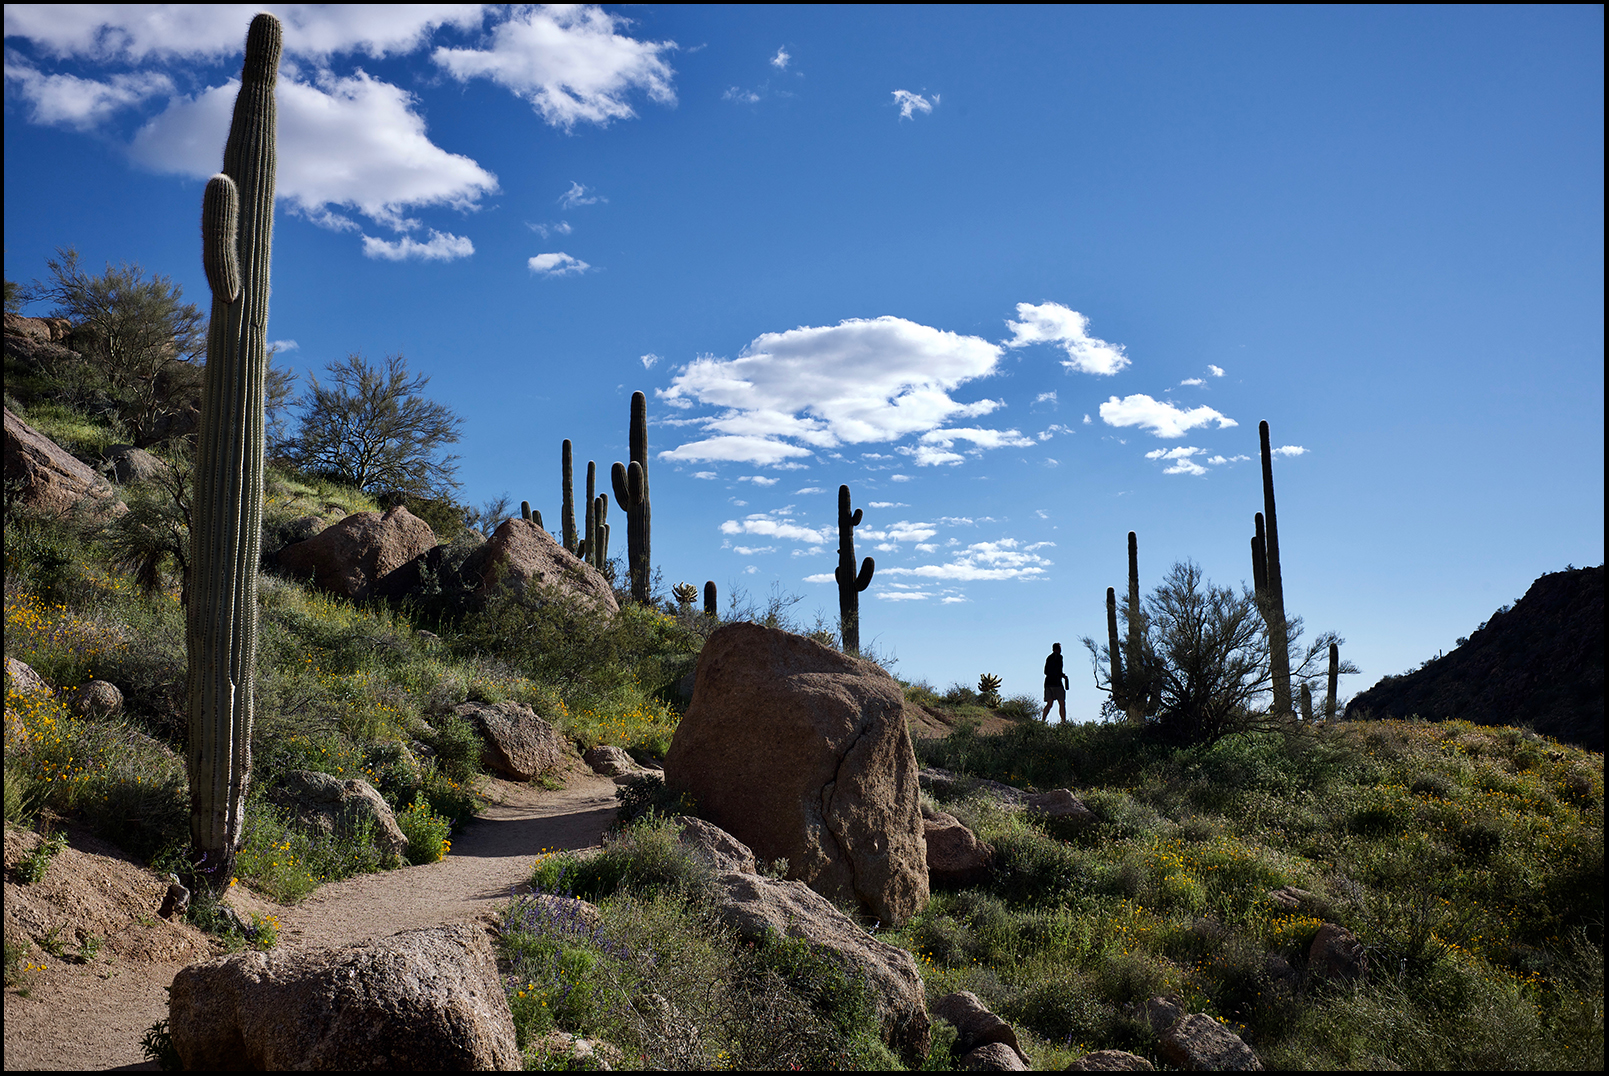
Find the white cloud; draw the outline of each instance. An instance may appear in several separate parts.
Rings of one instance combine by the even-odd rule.
[[[1189,430],[1216,421],[1219,429],[1236,426],[1237,422],[1204,405],[1190,410],[1183,410],[1168,402],[1158,401],[1147,395],[1137,394],[1120,399],[1114,396],[1100,406],[1099,413],[1104,423],[1116,427],[1140,426],[1163,438],[1181,437]]]
[[[1058,401],[1058,396],[1057,391],[1053,390],[1040,393],[1035,397],[1033,404],[1048,403],[1055,405]]]
[[[630,21],[597,7],[557,7],[517,9],[517,14],[494,29],[486,50],[437,48],[433,60],[461,81],[480,76],[492,79],[531,104],[547,123],[570,131],[578,121],[601,125],[636,116],[626,98],[639,89],[659,104],[674,105],[673,71],[662,56],[676,48],[675,42],[644,42],[617,33]]]
[[[1205,380],[1198,378],[1188,378],[1180,382],[1180,386],[1201,386],[1205,385]]]
[[[589,193],[589,188],[573,180],[571,186],[557,201],[561,207],[567,209],[574,208],[578,206],[596,204],[600,202],[607,203],[607,199],[593,192]]]
[[[738,554],[744,556],[750,556],[771,553],[775,551],[775,546],[750,547],[746,546],[733,546],[733,551]]]
[[[1092,424],[1092,420],[1090,415],[1086,413],[1083,417],[1082,422],[1086,425]]]
[[[910,447],[901,447],[896,451],[913,456],[916,466],[958,465],[964,461],[964,456],[958,453],[926,445]]]
[[[973,428],[947,428],[930,431],[922,435],[921,441],[926,444],[935,444],[948,448],[957,440],[967,440],[980,449],[1007,447],[1028,447],[1035,443],[1032,438],[1025,437],[1017,430],[1000,430]]]
[[[662,359],[657,354],[651,353],[641,355],[640,361],[645,369],[651,369]]]
[[[1180,447],[1169,450],[1157,449],[1145,454],[1147,459],[1173,461],[1172,465],[1164,470],[1164,474],[1183,474],[1200,475],[1206,473],[1206,469],[1191,457],[1205,454],[1206,450],[1198,447]]]
[[[530,271],[539,273],[547,277],[555,277],[583,273],[592,266],[564,252],[542,253],[527,260]]]
[[[780,482],[779,478],[757,475],[740,476],[737,481],[751,482],[758,486],[765,487],[774,486]]]
[[[939,98],[935,94],[932,102],[928,101],[924,96],[904,90],[894,90],[892,93],[896,104],[900,107],[901,119],[912,119],[914,113],[919,111],[925,114],[931,113]]]
[[[754,104],[759,102],[762,98],[760,94],[752,90],[745,90],[736,86],[732,86],[722,94],[722,99],[744,104]]]
[[[28,37],[39,50],[53,56],[136,63],[179,60],[213,60],[241,55],[250,18],[262,8],[249,5],[89,5],[15,4],[5,7],[5,35]],[[412,52],[438,27],[451,24],[470,31],[483,23],[482,5],[272,5],[283,26],[285,54],[322,58],[331,54],[360,52],[375,58]]]
[[[566,221],[561,221],[553,224],[529,224],[528,227],[535,231],[544,239],[549,238],[551,234],[568,235],[572,233],[573,227]]]
[[[882,540],[894,542],[916,542],[925,541],[938,533],[931,523],[914,523],[903,520],[884,529],[878,529],[864,526],[856,529],[858,534],[872,540]]]
[[[907,482],[911,480],[910,476],[903,474],[894,474],[890,476],[890,481],[899,482]]]
[[[932,596],[928,593],[920,591],[880,589],[873,592],[878,599],[888,601],[899,601],[926,600]]]
[[[1037,306],[1027,303],[1017,303],[1018,321],[1007,321],[1007,326],[1013,333],[1012,339],[1006,342],[1005,347],[1016,348],[1035,343],[1052,343],[1062,348],[1069,358],[1062,360],[1062,366],[1071,371],[1105,375],[1114,374],[1130,364],[1122,345],[1115,345],[1087,335],[1088,317],[1057,303],[1049,302]]]
[[[954,400],[948,394],[965,382],[994,373],[1002,350],[989,342],[886,316],[873,319],[851,319],[830,327],[805,327],[756,337],[734,361],[702,356],[691,363],[658,396],[669,406],[690,407],[696,403],[725,409],[702,424],[714,437],[660,454],[669,459],[745,459],[758,464],[811,455],[813,449],[832,449],[842,444],[889,441],[935,429],[951,419],[981,416],[1000,406],[990,399],[969,404]]]
[[[712,480],[717,478],[717,473],[713,471],[698,471],[693,473],[692,477],[696,479]]]
[[[1031,578],[1043,575],[1052,562],[1032,551],[1018,548],[1018,541],[1009,538],[994,542],[974,543],[945,563],[913,567],[879,567],[878,576],[907,576],[964,581],[980,581]]]
[[[744,574],[757,574],[759,570],[758,566],[751,565],[744,568]]]
[[[394,242],[363,235],[363,250],[367,257],[391,261],[422,260],[449,261],[470,256],[474,253],[474,246],[468,238],[439,232],[431,228],[427,242],[420,243],[405,235]]]
[[[868,507],[879,509],[886,508],[891,508],[904,507],[909,506],[902,502],[873,501],[868,503]]]
[[[1307,453],[1309,451],[1304,447],[1292,445],[1285,445],[1271,451],[1288,457],[1295,456]]]
[[[350,77],[321,76],[316,86],[281,76],[277,86],[278,116],[277,196],[316,223],[339,230],[357,230],[356,224],[335,211],[335,206],[354,210],[385,226],[405,232],[419,225],[403,214],[414,206],[445,205],[462,210],[476,208],[481,197],[499,190],[497,178],[468,157],[447,152],[430,142],[412,94],[360,72]],[[132,159],[153,171],[208,178],[218,170],[239,83],[235,80],[190,97],[173,97],[165,110],[138,130],[129,149]]]
[[[796,495],[820,494],[826,492],[824,489],[817,487],[805,487],[796,491]]]
[[[22,97],[31,106],[30,119],[35,124],[68,127],[82,132],[92,130],[119,109],[136,105],[149,98],[173,92],[172,80],[164,74],[152,72],[118,74],[103,82],[65,74],[44,74],[7,49],[4,73],[8,82],[15,82]],[[8,15],[15,5],[9,5]],[[7,32],[11,32],[8,17]]]
[[[769,61],[772,65],[782,70],[786,69],[791,58],[790,54],[785,51],[785,48],[779,47],[777,54]]]
[[[933,553],[938,551],[939,547],[937,544],[925,543],[918,543],[913,547],[917,552],[926,553]]]
[[[1208,370],[1213,377],[1224,377],[1224,371],[1222,368],[1212,364],[1208,364]]]
[[[299,350],[299,346],[298,342],[292,339],[270,341],[267,345],[267,349],[270,353],[281,352],[279,353]]]
[[[783,520],[776,520],[761,514],[751,516],[741,521],[731,520],[723,522],[720,529],[723,534],[731,535],[746,534],[786,539],[814,544],[823,544],[836,539],[835,527],[825,527],[814,529],[805,527]]]

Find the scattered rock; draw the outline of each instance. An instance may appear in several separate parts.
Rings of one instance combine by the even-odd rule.
[[[4,479],[20,484],[14,503],[23,509],[53,515],[66,514],[84,500],[116,513],[127,511],[127,507],[116,500],[110,483],[5,407],[3,415],[4,455]]]
[[[555,1030],[546,1034],[529,1047],[528,1051],[542,1061],[541,1068],[552,1068],[611,1071],[621,1064],[624,1057],[618,1048],[607,1042],[575,1036],[567,1032]]]
[[[724,893],[718,914],[746,940],[761,940],[768,931],[782,937],[803,938],[816,948],[836,957],[852,975],[863,976],[872,988],[884,1042],[914,1065],[926,1056],[930,1043],[930,1022],[926,1010],[924,984],[912,953],[879,941],[838,910],[830,901],[798,881],[778,881],[747,873],[727,872],[716,875]]]
[[[1260,1071],[1263,1067],[1251,1048],[1238,1036],[1206,1014],[1189,1014],[1181,1018],[1165,1033],[1161,1035],[1160,1051],[1167,1062],[1182,1069],[1194,1071]]]
[[[516,518],[503,522],[485,543],[474,550],[465,561],[461,574],[471,581],[477,574],[481,580],[477,593],[484,597],[501,582],[522,595],[530,588],[569,601],[579,601],[610,617],[619,611],[612,587],[602,574],[565,550],[550,534],[530,521]]]
[[[1015,1069],[1025,1069],[1032,1062],[1021,1048],[1014,1030],[1010,1024],[988,1009],[977,995],[968,990],[949,994],[937,1000],[931,1007],[931,1014],[944,1019],[957,1028],[958,1035],[951,1054],[957,1057],[974,1054],[981,1046],[1001,1045],[1014,1055]]]
[[[666,786],[693,795],[701,815],[739,839],[765,860],[788,859],[790,875],[834,900],[861,905],[884,924],[899,925],[924,906],[929,894],[923,825],[918,805],[917,764],[903,717],[903,694],[897,682],[878,666],[844,654],[802,636],[749,623],[734,623],[715,630],[699,657],[694,698],[679,725],[664,764]]]
[[[42,693],[48,696],[54,696],[54,691],[38,673],[28,664],[8,656],[4,658],[5,675],[12,688],[22,695]]]
[[[1307,971],[1310,979],[1322,981],[1351,981],[1365,975],[1368,965],[1362,942],[1349,931],[1335,924],[1326,923],[1321,926],[1310,946]]]
[[[65,318],[34,318],[6,311],[4,315],[4,333],[8,336],[14,335],[31,342],[44,343],[65,343],[71,331],[71,323]]]
[[[401,830],[390,807],[371,784],[361,779],[347,779],[313,771],[293,770],[286,773],[270,798],[293,813],[302,824],[329,833],[352,834],[365,822],[370,823],[373,844],[387,857],[399,857],[405,852],[408,842]]]
[[[329,524],[324,518],[314,515],[308,515],[295,518],[285,523],[281,531],[288,545],[311,540],[328,528]]]
[[[981,788],[1010,805],[1022,805],[1029,794],[1004,783],[961,775],[936,767],[922,767],[918,772],[920,787],[936,797],[948,800],[958,799]]]
[[[594,772],[604,776],[615,777],[634,772],[638,769],[633,759],[625,750],[616,746],[600,745],[589,750],[583,755],[583,759]]]
[[[384,512],[355,512],[306,540],[290,544],[278,552],[279,566],[292,572],[310,575],[318,588],[352,599],[399,595],[409,589],[404,579],[392,577],[405,565],[437,544],[429,525],[399,505]]]
[[[134,485],[161,477],[171,469],[167,463],[146,450],[130,445],[114,445],[107,450],[104,469],[116,483],[123,486]]]
[[[1319,905],[1319,899],[1311,892],[1293,885],[1285,885],[1268,892],[1267,899],[1278,907],[1286,911],[1311,910]]]
[[[1155,1067],[1147,1059],[1125,1051],[1115,1050],[1103,1050],[1087,1054],[1071,1063],[1065,1069],[1069,1071],[1155,1071]]]
[[[1187,1014],[1182,1000],[1176,995],[1152,997],[1145,1003],[1142,1014],[1144,1020],[1156,1035],[1162,1036]]]
[[[563,766],[574,757],[574,749],[569,740],[550,723],[524,704],[509,702],[494,704],[467,702],[453,708],[455,714],[473,724],[483,739],[482,761],[489,768],[513,780],[528,781],[549,771]]]
[[[1059,788],[1042,793],[1029,795],[1022,802],[1029,811],[1049,820],[1078,829],[1096,821],[1096,817],[1069,789]]]
[[[1028,1067],[1016,1052],[1004,1043],[989,1043],[967,1053],[960,1060],[960,1069],[968,1071],[1027,1071]]]
[[[924,807],[922,811],[927,862],[930,884],[961,886],[977,884],[988,877],[993,863],[993,850],[950,814]]]
[[[243,953],[186,967],[174,978],[169,1001],[169,1025],[174,1045],[186,1069],[443,1070],[523,1068],[511,1016],[486,931],[474,925],[461,924],[400,933],[378,941],[339,948]]]
[[[731,872],[758,874],[757,862],[751,849],[722,829],[704,820],[684,815],[673,820],[682,826],[678,840],[686,848],[718,872]]]
[[[89,718],[104,718],[114,716],[122,712],[124,701],[122,693],[115,685],[103,680],[92,680],[79,687],[73,698],[73,707],[82,716]]]

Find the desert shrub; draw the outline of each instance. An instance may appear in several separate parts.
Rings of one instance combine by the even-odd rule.
[[[458,717],[446,717],[437,722],[435,735],[430,738],[430,745],[436,753],[437,764],[443,774],[456,782],[469,783],[481,770],[482,741],[473,726],[467,721]]]
[[[450,820],[435,813],[426,797],[421,796],[410,807],[396,814],[397,822],[408,842],[405,856],[410,864],[417,865],[436,862],[444,858],[450,847],[448,839],[451,829]]]
[[[387,866],[367,824],[356,827],[352,832],[329,834],[306,831],[295,825],[284,811],[255,794],[247,806],[242,847],[236,858],[236,875],[282,904],[299,900],[325,882],[376,871]]]
[[[531,877],[532,886],[546,891],[595,901],[624,889],[640,894],[667,893],[695,903],[711,900],[713,876],[708,865],[690,855],[678,842],[679,827],[665,819],[648,818],[624,828],[605,844],[601,852],[592,856],[551,855],[540,858]]]
[[[643,819],[654,817],[668,818],[680,815],[696,815],[696,805],[689,794],[673,792],[665,784],[664,779],[656,774],[647,774],[636,778],[618,787],[615,794],[618,802],[617,825],[624,827]]]

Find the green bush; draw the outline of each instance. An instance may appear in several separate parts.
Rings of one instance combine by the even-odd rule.
[[[410,807],[396,814],[397,822],[408,842],[405,855],[410,864],[418,865],[436,862],[444,858],[449,847],[448,837],[451,831],[451,821],[433,812],[427,798],[421,795]]]

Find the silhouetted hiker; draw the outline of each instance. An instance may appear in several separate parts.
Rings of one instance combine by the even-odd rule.
[[[1059,706],[1060,723],[1066,723],[1065,691],[1070,682],[1063,671],[1063,659],[1060,643],[1054,643],[1052,652],[1047,658],[1045,663],[1044,710],[1041,716],[1041,720],[1047,720],[1053,702]]]

